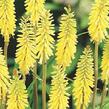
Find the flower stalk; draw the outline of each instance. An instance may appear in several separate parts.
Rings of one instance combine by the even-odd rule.
[[[9,42],[4,42],[4,54],[6,62],[7,66],[8,64],[8,48]],[[4,105],[2,102],[2,109],[6,109],[7,95],[4,102]],[[1,88],[1,90],[2,90],[2,89]]]
[[[42,84],[42,109],[46,109],[46,76],[47,64],[45,59],[45,55],[44,54],[43,58],[42,67],[42,81],[43,79]],[[44,53],[45,54],[45,51]]]
[[[102,94],[101,98],[100,109],[103,109],[103,106],[104,100],[106,96],[106,81],[104,81],[104,84]]]
[[[95,78],[94,87],[93,98],[92,105],[93,109],[95,109],[96,103],[96,99],[97,89],[97,85],[98,71],[98,44],[99,43],[95,42],[95,51],[94,62],[94,66]]]
[[[43,65],[42,66],[42,109],[46,109],[46,79],[47,63],[47,59],[48,61],[51,55],[52,57],[53,53],[54,43],[55,41],[53,37],[54,35],[55,30],[54,27],[53,21],[53,17],[49,10],[44,10],[43,15],[41,17],[39,22],[38,23],[37,32],[36,36],[37,35],[36,41],[37,57],[39,60],[39,64]]]
[[[6,63],[7,61],[8,49],[9,42],[4,42],[4,52]]]
[[[37,59],[34,66],[33,74],[33,78],[34,84],[33,88],[34,92],[34,109],[38,109],[38,86],[37,73],[37,68],[38,64]],[[38,27],[37,21],[34,26],[34,32],[36,35],[37,31],[37,25]]]
[[[0,89],[0,109],[4,109],[3,106],[3,102],[2,91],[2,86]]]
[[[38,85],[37,76],[37,60],[34,67],[33,75],[34,85],[34,109],[38,109],[38,88],[37,83]]]

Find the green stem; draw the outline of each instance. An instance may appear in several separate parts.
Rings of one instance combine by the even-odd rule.
[[[8,59],[7,61],[8,57],[8,48],[9,42],[4,42],[4,54],[7,66],[8,64]],[[1,109],[6,109],[7,96],[6,94],[6,98],[4,102],[4,104],[2,101],[3,105],[2,103],[3,107],[2,105],[3,108]]]
[[[34,67],[34,72],[33,70],[34,74],[33,78],[34,80],[34,109],[38,109],[38,86],[37,73],[37,64],[38,66],[37,62],[37,60]],[[37,25],[38,27],[37,23],[37,21],[34,26],[34,32],[36,35],[37,31]],[[37,46],[36,45],[36,47],[37,47]]]
[[[38,109],[38,86],[37,73],[37,63],[36,61],[34,68],[33,74],[34,86],[34,109]]]
[[[46,76],[47,64],[45,58],[45,53],[44,56],[42,66],[43,73],[42,74],[42,81],[43,79],[42,84],[42,109],[46,109]]]
[[[104,108],[103,107],[103,103],[106,96],[106,82],[104,82],[104,84],[102,94],[100,106],[100,109]]]
[[[109,84],[107,85],[108,89],[108,93],[109,91]],[[109,96],[109,93],[106,95]]]
[[[34,84],[33,88],[34,87],[33,91],[34,89],[34,109],[38,109],[38,86],[37,73],[37,60],[34,67],[33,76]],[[37,21],[34,26],[34,32],[36,35],[37,31]],[[37,46],[36,47],[37,49]]]
[[[2,103],[2,87],[0,87],[0,109],[2,109],[3,105],[2,107],[3,104]]]
[[[94,63],[94,70],[95,76],[94,89],[93,95],[92,108],[95,109],[96,103],[96,98],[97,90],[97,86],[98,72],[98,44],[99,43],[95,42],[95,50]]]
[[[4,44],[4,52],[6,63],[7,61],[8,49],[8,44],[10,43],[6,42]]]
[[[0,102],[0,109],[4,109],[3,108],[1,101]]]

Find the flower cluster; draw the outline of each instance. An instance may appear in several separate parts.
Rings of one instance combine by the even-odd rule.
[[[19,31],[20,33],[18,39],[17,38],[18,43],[17,47],[18,47],[16,54],[16,61],[19,65],[20,70],[25,74],[27,74],[29,71],[31,67],[33,67],[36,60],[36,41],[35,43],[36,39],[35,37],[36,35],[35,36],[33,26],[29,21],[29,16],[24,16],[26,17],[22,17],[20,25],[20,29]]]
[[[15,11],[14,0],[0,0],[0,26],[1,34],[3,35],[4,39],[5,42],[9,42],[10,36],[13,35],[14,35],[15,30],[16,26]]]
[[[50,96],[49,104],[48,105],[49,109],[67,109],[69,107],[68,104],[69,95],[67,91],[68,91],[69,87],[68,86],[68,82],[65,77],[67,76],[64,74],[64,70],[60,67],[58,66],[53,67],[55,68],[54,72],[51,74],[53,74],[52,78],[51,89],[49,97]]]
[[[107,39],[106,40],[103,52],[102,63],[101,67],[102,69],[102,79],[104,82],[105,80],[108,85],[109,79],[109,38]]]
[[[91,37],[93,41],[98,42],[96,43],[102,42],[103,38],[104,40],[107,35],[107,30],[105,29],[109,28],[108,24],[109,26],[109,15],[108,17],[109,13],[109,0],[95,0],[95,3],[92,8],[89,19],[89,27],[88,29]]]
[[[57,47],[56,50],[56,58],[57,64],[63,66],[64,68],[68,66],[69,66],[69,65],[72,61],[73,58],[74,60],[74,55],[76,52],[77,37],[76,34],[77,33],[76,26],[76,20],[74,19],[74,15],[70,8],[65,8],[66,14],[64,14],[61,16],[60,27],[59,31],[60,31],[58,38],[58,41],[56,47]]]
[[[94,78],[93,74],[94,76],[93,62],[92,51],[89,46],[88,46],[84,49],[83,54],[80,58],[79,62],[77,66],[77,70],[76,75],[73,86],[74,87],[73,91],[73,95],[75,100],[75,104],[77,109],[86,109],[88,106],[89,101],[90,103],[90,99],[92,92],[91,88],[93,87],[94,83]]]
[[[54,31],[55,33],[54,28],[53,19],[52,15],[49,10],[44,10],[42,16],[41,14],[41,18],[38,24],[36,43],[37,58],[39,59],[39,63],[43,64],[42,63],[42,62],[45,57],[45,61],[47,61],[52,54],[53,56],[53,50],[54,46],[53,45],[55,41],[54,40],[53,35],[54,37]]]

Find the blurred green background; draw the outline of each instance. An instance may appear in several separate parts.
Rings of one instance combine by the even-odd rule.
[[[74,60],[72,61],[71,65],[66,71],[68,78],[69,78],[73,79],[75,75],[76,70],[76,66],[79,58],[82,53],[82,52],[84,48],[89,43],[94,51],[94,45],[92,42],[91,43],[89,38],[90,38],[88,33],[81,35],[80,34],[84,32],[87,32],[88,24],[88,20],[89,14],[92,4],[94,0],[71,0],[72,10],[74,11],[76,20],[77,22],[78,39],[77,52],[75,55],[76,56]],[[18,66],[15,62],[14,60],[16,48],[17,41],[16,40],[18,32],[20,19],[23,14],[25,13],[24,0],[15,0],[16,11],[16,15],[17,23],[16,21],[17,28],[14,37],[10,39],[10,42],[8,50],[8,63],[10,74],[11,74],[14,68],[18,68]],[[51,10],[51,11],[53,14],[55,26],[56,32],[56,36],[54,37],[57,41],[57,37],[59,28],[59,20],[61,15],[63,14],[64,10],[64,6],[66,6],[69,0],[47,0],[46,3],[46,8]],[[47,102],[48,100],[48,96],[50,91],[51,73],[53,70],[52,66],[54,65],[55,61],[55,56],[56,55],[52,56],[48,62],[47,69]],[[33,109],[33,84],[32,80],[33,80],[31,72],[29,73],[31,74],[27,75],[26,83],[27,89],[28,87],[29,99],[30,107],[27,109]],[[39,109],[43,108],[42,107],[41,98],[41,82],[39,79],[38,84],[38,90],[39,98],[38,96],[39,102]],[[102,51],[103,47],[103,43],[101,43],[99,47],[99,77],[100,78],[100,74],[101,72],[100,68]],[[68,109],[74,109],[74,103],[70,96],[69,102],[70,108]],[[42,66],[38,65],[38,75],[40,79],[41,77],[41,67]],[[0,47],[3,47],[4,42],[3,41],[3,37],[0,37]],[[98,86],[98,87],[101,91],[102,87],[102,83],[101,80],[99,79]],[[104,109],[108,109],[109,106],[108,103],[109,100],[107,96],[106,103],[107,108],[105,107]],[[100,98],[100,92],[97,97],[98,97],[97,103],[98,105],[100,101],[99,96]],[[72,83],[73,82],[69,81],[69,84],[72,85]],[[70,88],[69,93],[71,93],[71,89]],[[90,107],[88,108],[90,109]]]

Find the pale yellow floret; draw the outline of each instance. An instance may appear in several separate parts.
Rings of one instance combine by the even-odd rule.
[[[27,13],[29,13],[31,17],[30,18],[31,20],[34,24],[37,23],[40,17],[40,16],[44,9],[44,6],[45,0],[25,0],[25,5]]]
[[[19,65],[19,67],[22,73],[26,74],[29,73],[30,68],[31,68],[33,67],[36,60],[36,44],[35,40],[36,36],[35,38],[36,35],[34,34],[34,30],[32,25],[29,21],[29,17],[23,17],[21,20],[20,27],[20,31],[19,29],[20,34],[18,36],[18,40],[17,38],[18,44],[17,46],[18,48],[16,52],[16,59],[15,59],[16,61]]]
[[[39,59],[39,63],[42,64],[43,59],[45,58],[45,62],[46,61],[51,57],[49,56],[53,55],[53,51],[54,45],[53,45],[55,41],[54,40],[53,35],[54,37],[54,31],[55,33],[54,29],[53,18],[51,13],[49,12],[51,11],[45,10],[44,10],[39,23],[38,22],[37,32],[36,45],[37,43],[36,47],[37,53],[37,58]]]
[[[109,38],[107,39],[106,40],[104,47],[102,59],[102,66],[101,64],[102,72],[102,80],[106,82],[107,85],[109,82]]]
[[[76,75],[73,86],[73,95],[75,102],[76,109],[87,109],[88,105],[90,101],[90,99],[92,92],[91,88],[93,87],[94,79],[94,75],[93,77],[94,73],[93,64],[92,52],[89,46],[83,51],[83,54],[80,58],[77,68]]]
[[[0,26],[1,34],[3,35],[4,39],[5,42],[9,42],[10,37],[13,36],[15,31],[16,26],[15,22],[16,23],[15,15],[15,11],[14,0],[0,0]]]
[[[92,7],[92,8],[89,18],[89,27],[88,29],[91,37],[93,41],[98,43],[103,42],[101,41],[105,39],[107,35],[107,30],[105,29],[109,28],[109,15],[108,17],[109,13],[109,0],[95,0],[95,3]]]
[[[57,44],[56,47],[57,47],[56,50],[56,58],[57,64],[63,66],[64,68],[68,66],[69,66],[72,61],[72,58],[73,60],[75,56],[74,56],[76,52],[77,37],[76,32],[77,34],[76,25],[76,20],[74,19],[74,15],[70,8],[65,8],[66,14],[64,14],[61,16],[60,27],[59,31],[60,31],[58,38]]]
[[[7,109],[26,109],[27,106],[28,108],[28,96],[26,88],[24,81],[25,80],[19,80],[19,78],[17,77],[15,78],[12,80],[11,79],[11,83],[9,87],[9,93],[7,99],[8,97],[7,104]]]
[[[48,103],[48,109],[67,109],[69,107],[68,102],[69,96],[68,92],[67,92],[69,88],[68,85],[68,81],[65,79],[66,75],[64,74],[64,70],[60,67],[58,66],[53,67],[55,68],[55,71],[51,74],[53,74],[52,79],[51,88],[49,98],[50,96],[50,99]]]

